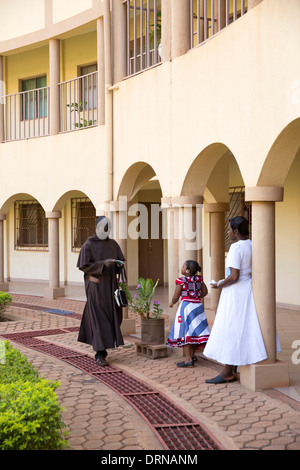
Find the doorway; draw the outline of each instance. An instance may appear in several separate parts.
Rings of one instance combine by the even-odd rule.
[[[142,204],[146,207],[147,211],[148,231],[148,238],[139,238],[139,277],[148,278],[153,279],[154,283],[159,279],[158,285],[164,285],[164,273],[163,250],[162,225],[162,213],[160,209],[160,205],[156,202],[143,202]]]

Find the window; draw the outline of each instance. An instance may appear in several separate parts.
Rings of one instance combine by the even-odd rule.
[[[237,216],[242,216],[246,218],[249,222],[249,233],[251,239],[251,232],[252,220],[251,222],[252,217],[251,202],[245,202],[245,188],[242,186],[235,187],[229,187],[230,205],[230,211],[226,214],[225,219],[225,251],[228,251],[231,244],[228,234],[228,224],[230,219]]]
[[[32,200],[28,201],[15,201],[15,249],[22,249],[45,250],[48,248],[48,220],[45,216],[45,212],[40,204],[37,201]]]
[[[92,109],[97,107],[97,75],[93,72],[97,72],[97,64],[86,66],[80,68],[80,74],[82,78],[81,81],[81,102],[84,103],[84,109]]]
[[[82,246],[87,239],[91,236],[95,234],[96,211],[95,208],[90,200],[86,198],[76,198],[71,200],[72,227],[72,251],[79,251]]]
[[[43,117],[47,117],[47,82],[46,75],[42,76],[24,80],[21,81],[22,96],[21,101],[21,112],[22,120],[25,120]]]

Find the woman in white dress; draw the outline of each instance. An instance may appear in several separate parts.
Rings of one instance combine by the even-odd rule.
[[[226,262],[226,278],[217,282],[211,281],[212,288],[223,288],[209,340],[203,352],[204,355],[224,365],[222,372],[216,377],[205,382],[215,384],[235,381],[236,377],[236,367],[238,366],[256,363],[266,359],[267,355],[255,307],[252,289],[252,242],[248,238],[249,234],[247,218],[237,216],[229,221],[228,233],[231,241],[235,242],[230,246]]]

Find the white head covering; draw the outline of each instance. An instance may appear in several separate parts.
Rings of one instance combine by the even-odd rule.
[[[111,231],[111,220],[104,216],[101,216],[97,218],[96,223],[96,234],[100,240],[103,240],[108,239]]]

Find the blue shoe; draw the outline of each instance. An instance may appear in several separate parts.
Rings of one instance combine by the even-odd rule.
[[[236,380],[236,377],[233,377],[229,379],[224,379],[219,375],[214,378],[207,380],[205,380],[206,383],[211,384],[219,384],[228,383],[232,382]]]
[[[194,362],[193,360],[189,362],[180,362],[176,364],[179,367],[192,367],[194,366]]]

